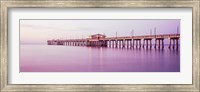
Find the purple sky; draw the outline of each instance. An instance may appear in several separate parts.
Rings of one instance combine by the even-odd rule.
[[[156,34],[173,34],[177,33],[177,29],[180,25],[180,21],[179,19],[173,20],[134,20],[127,19],[129,20],[20,20],[20,43],[46,43],[46,40],[51,39],[66,39],[72,38],[70,39],[84,38],[89,37],[89,35],[100,33],[100,34],[104,34],[108,37],[113,36],[115,36],[117,31],[117,36],[129,36],[131,35],[131,31],[134,30],[134,34],[135,36],[142,35],[150,35],[150,31],[152,28],[152,34],[154,34],[154,27],[156,27]],[[179,29],[178,32],[180,33]]]

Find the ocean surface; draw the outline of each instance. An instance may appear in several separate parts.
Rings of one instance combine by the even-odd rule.
[[[168,49],[166,45],[163,50],[161,49],[142,49],[144,48],[138,49],[119,48],[101,47],[95,47],[77,46],[73,46],[39,45],[20,45],[20,72],[180,72],[180,50],[178,50]]]

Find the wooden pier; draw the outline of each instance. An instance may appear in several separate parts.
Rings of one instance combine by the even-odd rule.
[[[153,46],[152,41],[155,41],[154,46],[154,48],[164,49],[164,39],[167,39],[169,43],[167,44],[169,44],[168,48],[171,49],[178,49],[178,41],[180,37],[180,34],[171,34],[155,35],[151,35],[137,36],[133,36],[115,37],[106,37],[105,35],[99,34],[94,34],[96,35],[92,35],[90,38],[82,39],[74,39],[58,40],[60,39],[54,40],[47,40],[47,44],[50,45],[58,45],[75,46],[94,46],[105,47],[122,48],[150,48],[150,50]]]

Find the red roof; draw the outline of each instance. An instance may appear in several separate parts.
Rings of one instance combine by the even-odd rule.
[[[90,35],[93,36],[106,36],[102,34],[93,34],[95,35]]]

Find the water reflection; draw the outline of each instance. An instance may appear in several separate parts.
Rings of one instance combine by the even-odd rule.
[[[179,72],[180,70],[180,51],[178,50],[171,50],[166,47],[163,49],[158,49],[150,48],[152,49],[142,48],[136,48],[132,49],[128,48],[117,48],[95,47],[86,47],[62,46],[58,46],[36,45],[21,45],[20,50],[20,71],[23,72]],[[32,53],[27,53],[27,52],[31,52]]]

